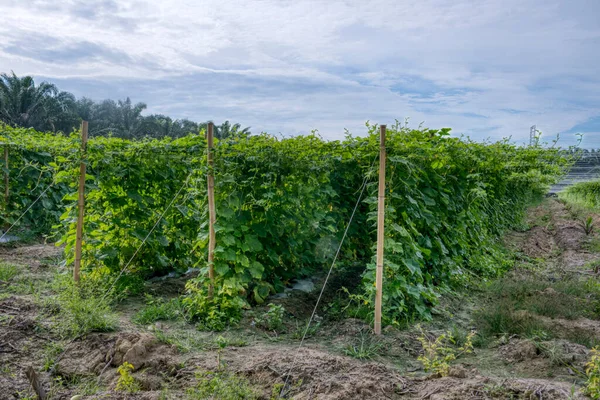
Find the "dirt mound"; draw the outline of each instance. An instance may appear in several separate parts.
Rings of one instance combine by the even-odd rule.
[[[529,231],[522,248],[523,252],[528,256],[534,258],[545,258],[551,255],[556,248],[556,244],[553,235],[544,228],[540,226],[536,226]]]
[[[552,352],[559,362],[569,365],[575,365],[581,370],[585,370],[585,365],[588,361],[590,352],[588,348],[582,345],[570,342],[566,340],[560,339],[541,343],[541,345],[545,350],[546,356],[550,356],[549,352]]]
[[[238,364],[238,372],[248,376],[252,381],[270,388],[275,384],[282,383],[288,378],[288,385],[292,388],[290,394],[292,398],[302,399],[306,398],[331,399],[373,399],[392,398],[396,394],[405,391],[408,386],[407,380],[391,369],[381,364],[370,362],[362,362],[344,357],[334,355],[318,350],[305,348],[297,352],[295,348],[280,348],[248,349],[235,352],[234,358],[230,358],[231,354],[226,357],[228,364]]]
[[[565,250],[560,257],[560,264],[568,269],[576,269],[583,266],[592,261],[598,260],[598,256],[599,255],[579,250]]]
[[[99,375],[110,367],[116,368],[126,362],[131,363],[136,371],[144,368],[152,374],[173,372],[177,364],[175,353],[171,347],[158,343],[154,336],[144,333],[130,333],[124,332],[117,335],[103,334],[92,334],[81,340],[73,343],[65,349],[64,353],[55,368],[56,374],[69,378],[88,375]],[[149,383],[150,389],[157,385]],[[152,377],[146,380],[151,381]],[[112,375],[107,372],[107,376]]]
[[[551,319],[551,318],[540,316],[536,316],[549,326],[552,326],[564,337],[595,338],[600,337],[600,321],[588,319],[589,318],[579,318],[575,320],[570,320],[558,318]]]
[[[501,379],[477,376],[464,379],[449,377],[437,379],[426,379],[412,390],[410,398],[415,399],[444,400],[497,399],[540,399],[549,400],[582,399],[586,398],[578,392],[571,394],[571,384],[546,380],[530,379]]]
[[[66,378],[72,378],[89,375],[97,375],[102,371],[107,362],[106,356],[114,344],[115,339],[109,335],[103,334],[98,335],[93,334],[80,341],[74,342],[66,347],[60,359],[56,364],[53,372]]]
[[[556,241],[559,246],[563,249],[568,250],[576,250],[580,249],[583,242],[586,236],[586,234],[581,224],[576,221],[562,221],[557,223],[555,227],[556,231]]]
[[[528,340],[515,339],[511,339],[508,343],[500,347],[499,350],[501,357],[507,362],[512,363],[521,362],[526,360],[530,360],[538,356],[538,350],[534,343]]]

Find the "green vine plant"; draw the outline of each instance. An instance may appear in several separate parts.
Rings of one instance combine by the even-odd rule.
[[[214,143],[215,204],[217,213],[214,294],[208,297],[208,233],[206,141],[202,132],[175,139],[128,140],[111,137],[91,137],[84,158],[87,166],[82,272],[98,282],[115,282],[115,292],[122,296],[142,292],[144,280],[197,267],[199,277],[188,280],[182,305],[188,318],[203,330],[222,330],[239,322],[245,309],[268,302],[271,295],[283,291],[294,279],[318,273],[330,265],[366,178],[368,183],[340,252],[339,262],[366,265],[360,286],[353,292],[361,318],[371,322],[374,298],[377,189],[375,164],[379,151],[378,125],[367,124],[368,135],[359,138],[348,134],[343,140],[325,141],[316,133],[283,139],[267,134],[251,135],[241,132]],[[384,325],[402,325],[414,320],[429,320],[441,294],[481,279],[490,279],[509,267],[497,239],[502,232],[521,223],[526,207],[543,196],[548,186],[558,180],[572,161],[572,153],[540,146],[520,147],[506,141],[482,143],[450,136],[450,129],[409,128],[407,124],[395,123],[387,131],[386,216],[383,309]],[[65,250],[65,267],[73,264],[76,238],[78,165],[82,158],[78,135],[60,136],[2,126],[0,133],[11,145],[11,194],[3,222],[10,223],[53,181],[52,188],[39,200],[23,224],[58,239]]]

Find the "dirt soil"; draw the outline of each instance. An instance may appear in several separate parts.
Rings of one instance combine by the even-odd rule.
[[[50,399],[194,399],[219,397],[194,397],[190,391],[207,375],[224,371],[242,378],[252,386],[259,399],[276,399],[281,391],[287,399],[573,399],[586,398],[581,390],[585,379],[581,374],[589,357],[593,338],[600,340],[600,325],[597,310],[568,318],[535,308],[516,311],[515,315],[526,320],[533,319],[551,333],[495,335],[468,355],[457,357],[446,376],[426,372],[417,358],[423,352],[418,337],[422,335],[416,327],[400,330],[388,328],[380,339],[373,339],[367,324],[358,319],[328,320],[325,316],[318,330],[307,339],[300,350],[298,333],[315,295],[301,295],[280,300],[288,309],[285,332],[271,332],[258,328],[247,315],[241,327],[222,333],[200,332],[184,321],[162,321],[147,325],[136,325],[131,319],[145,303],[129,299],[117,307],[121,324],[115,332],[92,333],[76,338],[63,338],[52,328],[60,314],[49,300],[56,294],[49,283],[60,268],[61,249],[49,245],[37,244],[11,248],[0,248],[0,261],[19,267],[19,273],[7,282],[0,281],[0,399],[36,399],[25,371],[32,366]],[[516,253],[514,270],[504,278],[515,284],[532,277],[549,281],[549,287],[538,290],[533,296],[553,301],[565,295],[552,285],[563,281],[586,282],[597,277],[590,263],[600,260],[600,238],[595,233],[587,234],[579,221],[582,217],[555,199],[549,199],[529,212],[527,231],[508,233],[504,243]],[[476,316],[486,306],[500,300],[479,291],[465,293],[457,300],[448,299],[445,312],[430,323],[420,324],[432,339],[450,329],[479,330]],[[133,393],[115,390],[119,379],[118,369],[125,361],[135,366],[131,374],[140,390]],[[147,285],[147,292],[156,295],[164,288],[164,297],[171,298],[182,292],[184,282],[180,277],[172,282],[153,281]],[[348,349],[375,343],[373,352],[363,360],[348,355]],[[221,334],[231,343],[221,349],[215,342]],[[580,338],[592,338],[590,344]]]

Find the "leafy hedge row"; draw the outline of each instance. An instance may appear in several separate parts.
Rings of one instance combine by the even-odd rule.
[[[192,135],[176,140],[129,141],[112,138],[91,138],[87,155],[88,166],[84,253],[83,266],[97,274],[109,275],[123,268],[180,188],[181,192],[133,261],[126,277],[137,279],[193,266],[202,267],[199,277],[188,282],[187,306],[198,319],[205,321],[230,322],[239,317],[241,308],[252,302],[261,303],[270,294],[280,291],[291,279],[320,269],[331,261],[366,176],[375,178],[379,145],[376,126],[369,126],[369,134],[362,138],[348,136],[345,140],[327,142],[314,135],[280,139],[267,135],[239,135],[217,143],[215,151],[216,201],[217,213],[215,270],[217,274],[216,296],[207,298],[206,265],[207,233],[205,140],[202,135]],[[496,238],[504,229],[518,223],[526,206],[558,178],[567,163],[557,150],[517,147],[506,142],[482,144],[449,137],[448,130],[413,130],[396,126],[388,130],[388,144],[384,303],[387,324],[428,315],[440,292],[475,276],[494,275],[502,268]],[[75,186],[79,156],[77,137],[54,137],[23,130],[4,128],[5,133],[22,152],[33,152],[48,169],[43,182],[56,178],[56,192],[42,212],[55,224],[70,261],[75,237]],[[374,264],[372,260],[375,241],[376,181],[371,179],[342,249],[343,260],[366,263],[360,302],[369,306],[374,294]],[[33,195],[24,194],[32,178],[10,182],[18,187],[26,203]],[[20,155],[25,165],[32,155]]]

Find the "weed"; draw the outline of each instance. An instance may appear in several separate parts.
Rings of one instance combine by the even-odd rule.
[[[524,308],[539,315],[555,318],[575,319],[585,313],[585,304],[580,300],[570,296],[555,294],[548,294],[541,293],[537,296],[532,296],[523,307]]]
[[[421,335],[418,339],[422,345],[424,353],[417,358],[423,365],[425,371],[435,373],[441,376],[447,376],[449,372],[451,362],[461,355],[471,353],[473,350],[472,340],[476,332],[470,332],[464,340],[464,344],[460,347],[456,346],[457,342],[450,331],[442,334],[433,341],[429,340],[420,326]]]
[[[585,393],[595,400],[600,399],[600,348],[594,347],[591,351],[591,358],[586,365],[586,371],[587,380],[585,384]]]
[[[283,383],[277,383],[272,386],[270,400],[278,400],[284,398],[290,398],[290,392],[300,388],[304,380],[300,379],[295,382],[292,380],[285,391],[286,385]]]
[[[182,299],[182,303],[185,308],[187,315],[194,321],[198,321],[197,328],[204,331],[223,331],[226,327],[238,324],[241,317],[241,310],[248,304],[234,292],[223,289],[217,291],[210,296],[206,285],[202,282],[191,280],[186,283],[187,295]]]
[[[182,331],[178,330],[169,331],[155,330],[154,334],[158,341],[166,344],[175,346],[180,353],[187,353],[195,349],[201,349],[206,348],[206,338],[198,335],[198,332],[191,332],[187,330]]]
[[[175,320],[184,317],[184,309],[180,299],[177,298],[169,300],[157,299],[150,295],[146,295],[146,306],[136,313],[132,321],[138,324],[145,325],[161,320]]]
[[[475,314],[475,319],[480,331],[482,335],[487,337],[507,334],[509,335],[514,334],[526,336],[530,336],[538,332],[546,330],[546,326],[528,312],[516,312],[510,302],[502,301],[494,305],[487,306]]]
[[[360,336],[356,342],[351,344],[346,345],[343,351],[346,355],[362,360],[367,360],[372,359],[380,354],[383,344],[378,341],[379,340],[373,338],[372,335],[367,332],[361,332]]]
[[[588,216],[581,224],[585,232],[588,236],[592,234],[594,230],[594,226],[593,219],[591,216]]]
[[[321,322],[317,321],[312,322],[307,330],[308,320],[303,323],[296,321],[296,328],[292,335],[293,338],[299,340],[305,336],[306,338],[314,336],[320,328]]]
[[[131,374],[134,369],[133,365],[125,361],[121,366],[118,367],[117,371],[120,375],[117,382],[115,389],[117,391],[122,391],[130,393],[134,393],[140,391],[140,385]]]
[[[43,371],[48,371],[52,369],[55,364],[57,357],[63,352],[64,348],[62,343],[53,342],[45,346],[44,352],[44,360]]]
[[[565,338],[572,342],[585,346],[590,349],[595,347],[600,346],[600,339],[594,334],[579,330],[575,330]]]
[[[600,260],[595,260],[585,264],[585,266],[586,268],[591,270],[596,274],[598,274],[600,271]]]
[[[276,400],[280,399],[281,396],[280,395],[284,386],[284,384],[282,383],[277,383],[273,385],[271,392],[270,400]]]
[[[55,318],[57,322],[57,328],[60,333],[65,336],[76,336],[90,332],[95,331],[105,332],[114,330],[117,325],[117,320],[110,307],[111,301],[110,297],[100,292],[98,286],[97,282],[82,275],[81,281],[77,284],[70,281],[70,279],[63,279],[63,287],[59,292],[57,299],[61,311]]]
[[[215,339],[215,343],[217,344],[217,370],[221,371],[222,364],[221,359],[222,351],[226,348],[228,343],[227,342],[225,338],[221,336],[219,336]]]
[[[259,398],[257,393],[251,386],[247,379],[235,375],[226,371],[217,371],[215,372],[208,371],[196,373],[196,378],[198,382],[195,387],[188,389],[187,395],[190,400],[219,399],[222,400],[254,400]]]
[[[256,325],[270,331],[274,331],[279,332],[284,326],[283,321],[285,313],[285,309],[282,305],[278,305],[271,303],[267,311],[261,315],[255,318]]]
[[[572,205],[572,209],[581,208],[591,210],[597,210],[600,205],[600,181],[593,181],[589,182],[582,182],[571,186],[559,194],[560,198]]]
[[[94,395],[100,391],[101,387],[98,383],[97,378],[93,376],[75,376],[68,381],[69,386],[74,387],[74,392],[82,396],[90,396]]]
[[[215,344],[219,347],[224,344],[224,347],[244,347],[248,345],[248,343],[246,340],[239,338],[227,336],[218,336],[215,340]]]
[[[8,282],[8,281],[12,280],[15,276],[19,274],[19,269],[17,266],[3,262],[0,262],[0,281]]]

